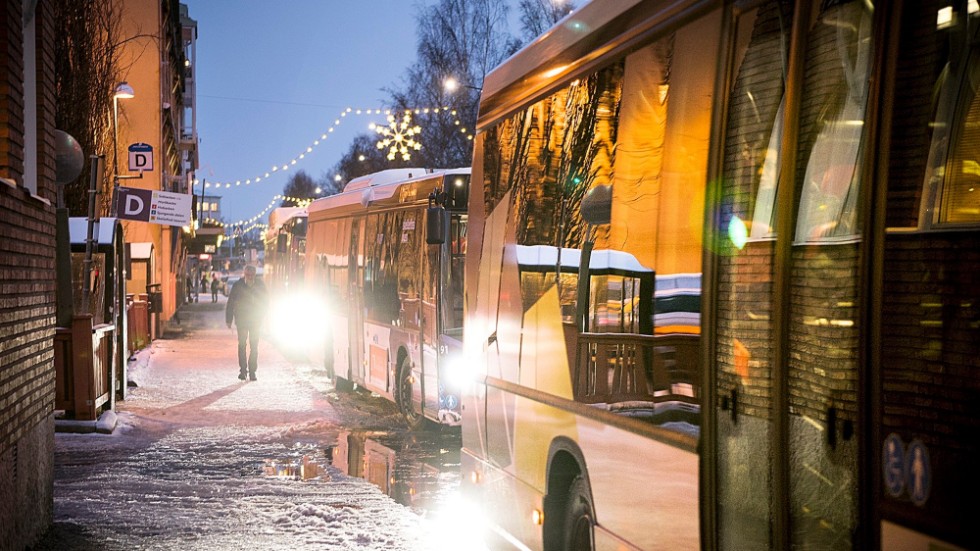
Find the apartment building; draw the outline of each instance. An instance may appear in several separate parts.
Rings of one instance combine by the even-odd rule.
[[[121,36],[125,43],[119,59],[120,79],[132,88],[132,97],[118,102],[117,116],[116,165],[108,168],[122,186],[179,193],[191,193],[193,177],[198,165],[198,140],[196,128],[196,94],[195,75],[197,24],[190,17],[186,6],[174,0],[114,0],[121,13]],[[162,294],[162,310],[158,316],[162,332],[181,302],[187,259],[187,243],[193,229],[124,220],[125,240],[150,256],[146,263],[149,272],[130,279],[127,292],[135,294],[146,293],[149,287]],[[128,163],[130,147],[150,146],[153,155],[153,170],[132,170]]]

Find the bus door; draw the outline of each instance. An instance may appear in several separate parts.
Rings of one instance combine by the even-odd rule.
[[[438,314],[441,303],[444,299],[443,290],[440,286],[442,279],[441,275],[444,269],[443,258],[446,244],[424,245],[422,280],[422,312],[421,327],[423,375],[423,408],[428,416],[435,416],[439,410],[439,390],[440,380],[438,375],[439,367],[439,353],[441,325]],[[419,213],[420,218],[425,211]]]
[[[794,2],[769,2],[733,15],[732,41],[734,65],[728,85],[720,200],[715,232],[720,236],[714,256],[713,365],[713,442],[709,460],[714,468],[712,534],[719,549],[852,549],[859,540],[859,442],[865,435],[858,424],[867,403],[859,398],[861,386],[862,303],[861,276],[866,254],[861,225],[868,168],[864,163],[870,125],[865,124],[873,56],[872,11],[865,1],[803,3],[814,13],[794,13]],[[788,36],[796,18],[805,23],[802,36]],[[789,55],[791,41],[804,45],[797,60]],[[786,87],[800,88],[797,94],[784,94]]]
[[[363,341],[364,315],[365,303],[364,299],[365,287],[364,281],[365,275],[365,251],[364,218],[355,218],[352,222],[348,265],[350,269],[350,280],[348,298],[349,372],[350,382],[363,381],[364,349]]]
[[[869,444],[873,536],[880,536],[881,549],[980,549],[980,532],[977,528],[975,497],[980,491],[980,474],[976,459],[980,453],[980,244],[980,189],[980,93],[980,13],[973,2],[902,2],[901,24],[893,26],[909,32],[891,39],[897,59],[892,94],[893,109],[888,140],[888,171],[874,197],[879,230],[870,293],[875,293],[871,320],[880,344],[871,348],[872,434]]]

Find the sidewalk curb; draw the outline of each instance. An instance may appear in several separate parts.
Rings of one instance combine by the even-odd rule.
[[[68,433],[88,433],[111,434],[116,428],[118,419],[116,414],[113,410],[109,410],[102,413],[97,420],[91,421],[84,421],[65,419],[55,419],[55,432]]]

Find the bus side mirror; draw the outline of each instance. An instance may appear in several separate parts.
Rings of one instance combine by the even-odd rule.
[[[427,207],[426,218],[426,243],[430,245],[439,245],[444,244],[447,240],[449,225],[449,219],[448,212],[441,206],[433,205]]]

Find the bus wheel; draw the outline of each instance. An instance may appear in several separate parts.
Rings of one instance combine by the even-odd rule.
[[[594,533],[593,505],[588,486],[584,477],[579,475],[572,482],[569,488],[564,509],[565,514],[564,523],[565,544],[562,548],[566,551],[592,551],[594,547]]]
[[[348,393],[353,392],[354,388],[353,382],[349,379],[341,377],[339,375],[334,377],[334,383],[335,391],[339,393]]]
[[[398,373],[398,379],[396,401],[400,412],[404,418],[408,427],[412,430],[418,430],[422,428],[425,420],[421,413],[416,411],[413,405],[413,394],[414,380],[411,367],[411,362],[409,358],[405,356],[400,363]]]

